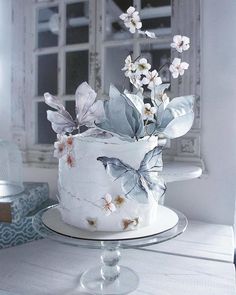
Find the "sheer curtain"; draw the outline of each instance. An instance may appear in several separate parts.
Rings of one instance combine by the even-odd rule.
[[[12,0],[0,0],[0,138],[11,139],[10,125],[11,123],[11,18],[12,18],[11,14],[11,10]]]

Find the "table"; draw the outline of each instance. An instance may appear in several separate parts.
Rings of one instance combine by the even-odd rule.
[[[199,295],[203,294],[212,295],[236,295],[234,265],[229,261],[222,259],[222,255],[227,256],[231,255],[232,249],[226,248],[217,244],[217,237],[226,235],[230,239],[229,235],[232,227],[205,223],[190,220],[188,229],[179,237],[169,242],[169,247],[173,247],[174,251],[171,253],[163,253],[163,248],[158,248],[167,244],[165,243],[142,249],[128,250],[124,251],[122,264],[127,266],[131,265],[142,279],[142,283],[132,295]],[[79,281],[78,273],[82,273],[86,268],[94,266],[94,261],[98,260],[101,252],[97,249],[89,249],[81,248],[78,256],[78,248],[74,246],[59,243],[49,239],[44,239],[0,251],[0,266],[5,266],[0,268],[0,289],[20,295],[87,295],[81,288],[75,289]],[[206,258],[194,257],[194,253],[199,249],[199,245],[196,239],[194,242],[194,229],[201,230],[206,233],[211,232],[211,235],[208,241],[201,241],[207,246],[202,248],[202,256]],[[181,243],[185,241],[186,245],[191,244],[191,248],[186,255],[179,255],[174,252],[178,250],[172,242]],[[219,249],[219,254],[215,253],[215,247]],[[216,241],[215,245],[211,244],[209,241]],[[207,256],[209,252],[211,256],[209,260]],[[159,291],[157,294],[157,287]]]

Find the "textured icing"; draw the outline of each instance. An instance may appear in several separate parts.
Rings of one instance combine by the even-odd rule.
[[[76,135],[73,138],[73,143],[72,156],[74,160],[73,167],[70,167],[67,162],[67,157],[65,154],[59,161],[59,179],[60,209],[64,222],[88,230],[113,231],[120,231],[126,229],[134,229],[138,227],[148,225],[154,217],[153,215],[156,211],[157,203],[150,195],[148,204],[141,204],[133,200],[129,200],[123,197],[116,199],[120,194],[122,197],[122,190],[119,180],[113,181],[106,172],[102,163],[96,159],[102,156],[117,158],[138,170],[141,161],[146,153],[157,145],[157,137],[143,139],[135,142],[131,142],[123,141],[116,137],[104,139],[95,138]],[[112,198],[112,202],[116,207],[114,213],[104,209],[106,194],[110,194]]]

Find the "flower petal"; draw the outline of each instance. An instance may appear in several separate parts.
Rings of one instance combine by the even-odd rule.
[[[108,192],[105,196],[105,198],[106,202],[110,203],[112,200],[112,198],[110,194]]]
[[[131,6],[127,9],[127,13],[130,15],[134,13],[135,12],[135,8],[132,6]]]
[[[180,65],[181,61],[181,59],[179,58],[174,58],[173,63],[172,61],[172,65],[176,66],[175,67]]]

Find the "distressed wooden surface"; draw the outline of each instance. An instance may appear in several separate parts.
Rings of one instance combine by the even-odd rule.
[[[196,221],[191,220],[188,225],[186,231],[178,237],[169,241],[149,247],[146,249],[168,253],[182,255],[189,257],[205,258],[212,260],[228,262],[233,262],[234,256],[234,239],[233,230],[231,226],[213,224]]]
[[[236,295],[235,284],[235,277],[234,266],[228,257],[232,251],[228,245],[231,228],[227,227],[196,222],[190,222],[189,231],[175,240],[141,250],[131,249],[122,251],[122,257],[121,264],[133,268],[138,274],[140,278],[140,284],[138,289],[131,294],[167,295],[184,294],[198,295],[202,294],[213,295]],[[79,282],[80,274],[88,268],[93,266],[99,262],[100,250],[83,249],[78,247],[65,245],[51,240],[45,239],[9,249],[4,249],[0,251],[0,289],[22,295],[65,295],[86,294],[79,288]],[[201,237],[202,243],[200,247],[196,240],[195,239]],[[158,252],[158,251],[165,251],[171,254]],[[227,245],[224,247],[225,240]],[[0,292],[1,295],[5,294]]]

